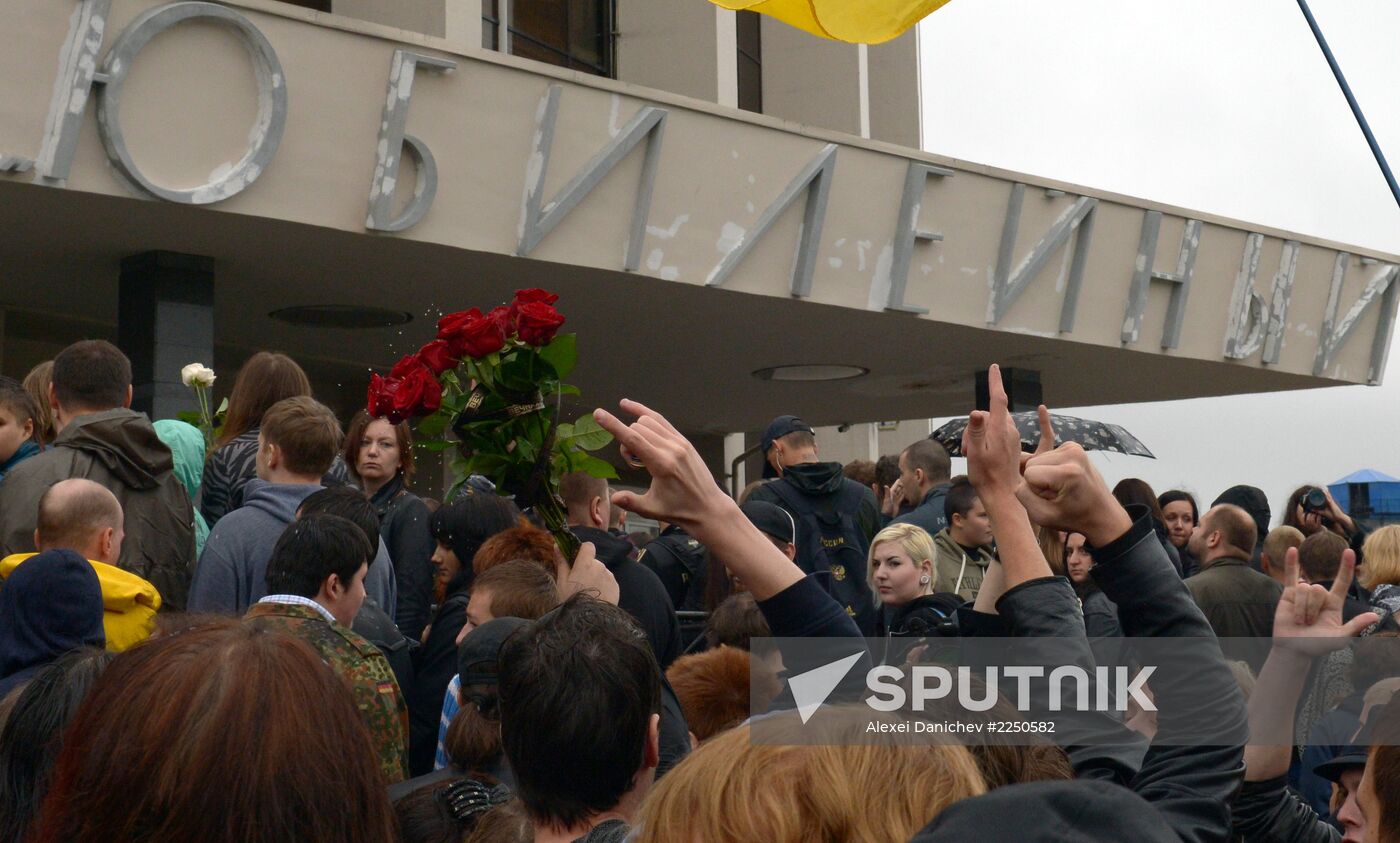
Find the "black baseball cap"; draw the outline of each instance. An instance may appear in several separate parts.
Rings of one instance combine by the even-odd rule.
[[[779,541],[795,545],[795,522],[789,513],[777,505],[764,501],[749,500],[740,506],[741,510],[759,530]]]
[[[457,664],[462,686],[477,684],[495,684],[499,680],[496,673],[470,669],[485,664],[496,664],[503,644],[511,635],[533,622],[518,618],[506,617],[491,620],[470,631],[457,649]]]
[[[774,441],[795,432],[815,433],[814,429],[798,417],[791,415],[781,415],[772,420],[766,428],[761,439],[761,451],[765,458],[763,477],[770,479],[776,477],[777,473],[766,459]]]

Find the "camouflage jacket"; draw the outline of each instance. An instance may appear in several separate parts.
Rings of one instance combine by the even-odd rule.
[[[245,615],[247,621],[263,628],[283,631],[307,642],[346,681],[368,728],[387,782],[393,783],[406,779],[408,714],[404,698],[387,661],[379,649],[352,630],[328,621],[313,609],[304,606],[258,602]]]

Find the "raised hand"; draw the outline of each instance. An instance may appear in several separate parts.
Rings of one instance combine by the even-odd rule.
[[[617,605],[619,598],[619,587],[613,575],[603,563],[597,559],[594,544],[585,541],[581,546],[578,554],[572,565],[566,564],[561,555],[556,554],[556,582],[558,595],[561,602],[581,591],[589,591],[603,601]]]
[[[744,582],[755,598],[762,601],[782,591],[803,578],[803,572],[746,518],[734,501],[716,483],[694,446],[661,415],[638,402],[623,400],[621,410],[638,418],[630,425],[602,409],[595,410],[595,418],[651,475],[652,481],[647,493],[615,492],[611,503],[640,515],[677,524],[706,547]]]
[[[595,420],[615,437],[625,451],[643,465],[652,477],[650,489],[643,495],[623,491],[613,494],[612,503],[643,516],[676,524],[695,535],[691,528],[731,500],[716,483],[696,450],[662,415],[635,401],[623,400],[620,405],[622,410],[638,418],[630,425],[603,409],[595,410]]]
[[[1351,549],[1344,551],[1341,566],[1330,590],[1318,585],[1311,585],[1300,579],[1297,549],[1288,549],[1285,559],[1286,580],[1291,584],[1284,591],[1275,613],[1273,633],[1274,647],[1313,657],[1344,647],[1365,628],[1380,619],[1375,612],[1366,612],[1344,623],[1342,613],[1345,599],[1354,576],[1355,554]]]
[[[1038,453],[1024,463],[1023,480],[1016,494],[1036,524],[1068,532],[1081,532],[1094,546],[1104,546],[1127,532],[1132,523],[1126,512],[1114,497],[1080,445],[1068,442],[1048,452]]]

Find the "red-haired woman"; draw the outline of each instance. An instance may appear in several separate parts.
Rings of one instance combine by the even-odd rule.
[[[415,466],[411,433],[406,421],[396,425],[383,418],[373,418],[363,409],[352,420],[345,438],[343,457],[352,478],[373,504],[380,520],[380,532],[397,577],[397,602],[394,620],[403,634],[414,641],[421,641],[434,603],[435,568],[432,559],[437,544],[429,528],[431,514],[426,504],[409,490]]]
[[[120,655],[96,683],[69,728],[37,826],[39,843],[106,843],[117,840],[138,843],[271,843],[296,839],[321,843],[381,843],[395,839],[394,821],[370,737],[348,688],[309,646],[289,636],[228,620],[154,640]]]

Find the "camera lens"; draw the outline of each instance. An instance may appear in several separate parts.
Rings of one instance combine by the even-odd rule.
[[[1307,493],[1304,498],[1304,505],[1305,509],[1314,510],[1326,509],[1327,501],[1324,492],[1320,489],[1314,488]]]

